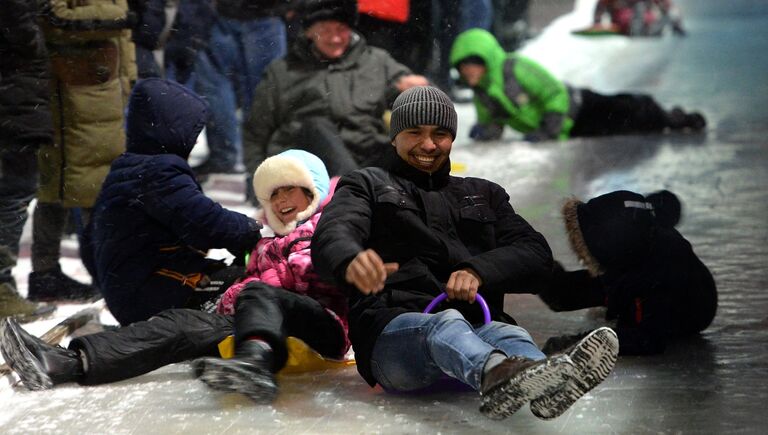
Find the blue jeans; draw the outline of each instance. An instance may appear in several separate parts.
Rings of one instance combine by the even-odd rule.
[[[242,152],[239,125],[236,114],[238,106],[243,109],[243,119],[247,118],[247,113],[251,107],[255,89],[261,79],[263,71],[274,60],[283,57],[287,48],[285,26],[280,18],[272,18],[244,21],[219,17],[211,30],[211,35],[207,49],[199,52],[195,65],[194,78],[194,90],[210,103],[210,116],[206,126],[208,146],[210,151],[209,162],[212,166],[223,169],[231,169],[240,161]]]
[[[500,351],[508,357],[517,356],[538,360],[546,358],[526,330],[518,326],[495,321],[474,329],[457,310],[450,309],[435,314],[407,313],[399,315],[388,324],[377,339],[371,358],[372,372],[378,383],[387,391],[407,391],[421,389],[433,384],[445,375],[459,380],[477,390],[480,388],[484,367],[492,351]]]

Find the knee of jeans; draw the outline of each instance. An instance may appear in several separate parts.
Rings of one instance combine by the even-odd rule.
[[[461,322],[471,326],[464,317],[458,310],[451,308],[437,313],[433,316],[430,322],[433,329],[439,329],[447,324],[455,322]]]
[[[490,333],[494,335],[502,335],[508,338],[512,337],[517,339],[534,343],[533,338],[527,330],[519,326],[501,322],[494,321],[485,325],[484,325],[478,329],[478,335],[486,335]]]

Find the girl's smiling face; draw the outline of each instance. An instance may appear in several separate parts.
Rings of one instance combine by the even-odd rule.
[[[296,220],[297,214],[307,209],[311,201],[311,197],[301,187],[295,186],[283,186],[275,189],[270,198],[270,204],[273,212],[284,225]]]

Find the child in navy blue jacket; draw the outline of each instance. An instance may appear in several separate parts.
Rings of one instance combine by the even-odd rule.
[[[220,294],[243,273],[242,267],[228,268],[221,262],[206,258],[207,250],[214,248],[224,248],[237,255],[250,250],[260,238],[261,224],[243,214],[228,210],[205,195],[186,161],[206,121],[208,113],[207,105],[201,98],[177,83],[160,79],[146,79],[137,83],[130,98],[126,120],[126,152],[114,161],[94,207],[93,216],[87,229],[81,254],[114,317],[123,325],[146,319],[167,308],[196,307]]]

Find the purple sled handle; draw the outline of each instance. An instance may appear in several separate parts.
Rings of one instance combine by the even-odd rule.
[[[479,293],[476,296],[476,302],[478,302],[483,312],[484,319],[484,323],[487,324],[491,323],[491,318],[490,311],[489,307],[483,297]],[[435,307],[446,299],[448,295],[446,293],[442,293],[432,300],[429,305],[425,308],[424,313],[430,313]]]

